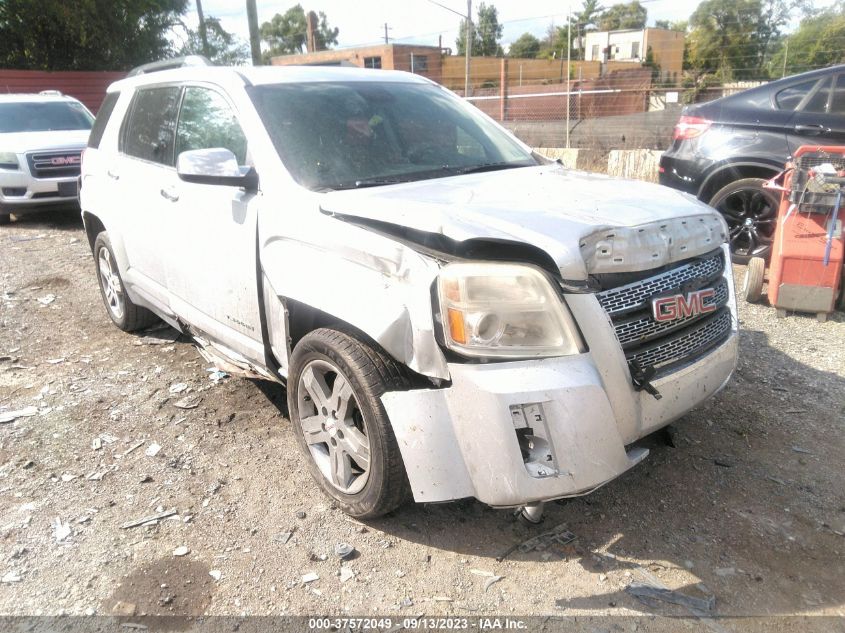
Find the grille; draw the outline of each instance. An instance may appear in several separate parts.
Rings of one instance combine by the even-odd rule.
[[[679,290],[687,284],[699,281],[708,281],[721,273],[724,267],[723,257],[720,251],[711,255],[685,264],[654,276],[629,284],[600,292],[597,296],[600,304],[611,317],[640,309],[648,305],[652,297],[674,290]]]
[[[50,152],[27,153],[27,159],[31,173],[36,178],[62,178],[79,176],[81,169],[81,150],[59,150]]]
[[[677,330],[700,318],[698,315],[671,322],[655,322],[650,313],[621,321],[614,321],[614,327],[617,337],[624,348],[628,348],[635,344],[642,343]],[[712,304],[717,308],[724,306],[728,300],[728,285],[723,279],[714,288],[715,294]]]
[[[617,337],[628,361],[637,361],[641,366],[668,369],[669,365],[695,359],[705,353],[707,349],[728,336],[731,330],[731,311],[726,307],[729,300],[728,282],[722,277],[725,266],[725,260],[721,250],[682,263],[668,270],[662,269],[655,274],[624,285],[603,290],[595,295],[611,320]],[[693,315],[667,322],[658,322],[653,318],[651,301],[655,298],[687,293],[709,287],[714,289],[714,297],[709,304],[717,308],[713,312]]]
[[[635,360],[643,367],[653,366],[657,368],[703,354],[706,350],[725,339],[730,331],[732,318],[730,311],[726,308],[722,308],[716,315],[684,330],[679,334],[648,347],[626,356],[629,361]]]

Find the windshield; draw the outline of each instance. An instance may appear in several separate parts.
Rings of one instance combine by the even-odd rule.
[[[54,102],[24,102],[0,103],[0,133],[34,132],[60,130],[90,130],[94,119],[80,103],[66,101],[56,101]]]
[[[327,82],[279,84],[252,87],[250,94],[283,162],[297,182],[315,191],[375,186],[481,171],[538,165],[537,161],[511,137],[472,109],[465,107],[458,97],[435,85],[387,82]]]

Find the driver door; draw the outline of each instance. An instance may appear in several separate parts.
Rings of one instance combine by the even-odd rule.
[[[178,315],[216,341],[250,360],[263,364],[264,352],[259,314],[256,249],[256,225],[257,211],[262,199],[260,192],[248,192],[236,186],[187,183],[175,171],[166,187],[171,208],[170,223],[173,228],[172,255],[167,261],[167,276],[172,308]],[[247,142],[232,104],[222,92],[210,87],[188,85],[185,89],[176,129],[175,156],[187,150],[225,148],[233,152],[241,165],[247,164]]]

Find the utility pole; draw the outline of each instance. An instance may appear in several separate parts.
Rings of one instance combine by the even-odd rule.
[[[466,33],[465,56],[465,98],[471,97],[471,83],[470,79],[471,73],[471,60],[472,38],[472,13],[471,6],[472,0],[467,0]]]
[[[384,42],[386,45],[389,44],[389,40],[388,31],[391,30],[388,25],[388,23],[384,23]]]
[[[783,65],[782,78],[786,76],[787,63],[789,46],[789,39],[787,36],[785,43],[785,49],[784,60]]]
[[[202,0],[196,0],[196,5],[199,22],[199,32],[202,50],[202,54],[207,57],[210,57],[207,36],[207,30],[202,7]]]
[[[257,66],[262,64],[261,56],[260,41],[258,23],[256,4],[256,0],[246,0],[246,4],[250,41],[251,56],[253,65]]]
[[[428,0],[429,2],[449,11],[463,18],[466,24],[465,59],[465,87],[464,98],[469,97],[471,92],[470,77],[471,57],[472,35],[472,15],[471,8],[472,0],[467,0],[467,14],[464,15],[453,9],[434,0]]]
[[[570,148],[570,101],[571,83],[570,79],[571,73],[570,69],[571,55],[571,0],[570,0],[568,10],[567,35],[567,53],[566,76],[566,134],[566,148]]]

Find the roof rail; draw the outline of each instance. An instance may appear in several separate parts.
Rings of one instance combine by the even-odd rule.
[[[43,90],[38,93],[39,95],[48,96],[63,96],[62,93],[58,90],[51,89],[47,90]]]
[[[143,74],[185,67],[212,66],[212,62],[202,55],[189,55],[145,64],[134,68],[126,76],[131,77]]]

